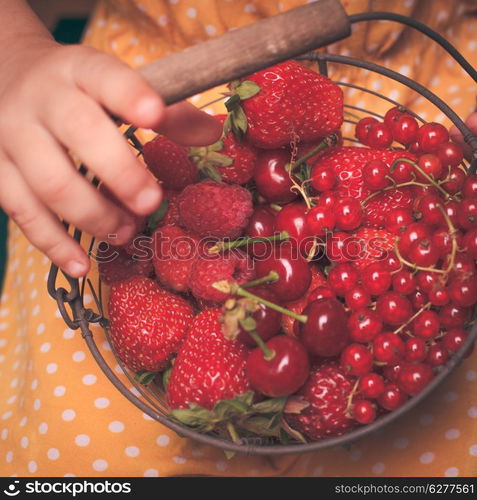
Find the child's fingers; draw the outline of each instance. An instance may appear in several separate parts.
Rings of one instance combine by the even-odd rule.
[[[16,223],[30,242],[46,255],[57,265],[73,277],[83,276],[88,272],[90,263],[87,256],[79,244],[69,236],[59,221],[38,199],[26,184],[16,168],[0,156],[0,174],[2,178],[0,185],[0,196],[3,208],[6,212]]]
[[[206,113],[199,110],[194,106],[187,102],[182,102],[166,108],[165,116],[156,130],[173,140],[183,145],[197,146],[208,145],[213,143],[220,139],[223,130],[221,122],[214,117]]]
[[[62,106],[52,107],[51,112],[43,119],[46,126],[61,143],[74,152],[85,165],[100,178],[123,203],[131,210],[141,215],[145,215],[154,211],[161,202],[161,190],[156,181],[138,160],[117,128],[100,107],[87,96],[81,93],[70,91],[66,91],[61,94]]]
[[[452,125],[449,131],[451,139],[462,147],[466,155],[469,155],[471,152],[470,148],[465,142],[461,132],[455,125]],[[477,134],[477,112],[473,112],[465,121],[465,123],[474,134]]]
[[[83,52],[84,58],[84,64],[73,66],[73,77],[80,88],[112,113],[122,118],[125,122],[146,128],[154,128],[161,120],[164,113],[164,104],[161,98],[140,74],[118,59],[109,56],[100,52],[91,50],[91,53]]]
[[[133,235],[135,231],[135,226],[131,216],[123,212],[111,202],[107,200],[85,179],[78,172],[71,163],[65,152],[61,148],[46,131],[38,127],[29,127],[24,130],[29,139],[29,148],[15,147],[14,138],[9,142],[14,146],[7,150],[10,157],[37,198],[43,203],[54,213],[81,229],[99,238],[106,239],[111,234],[115,234],[113,242],[119,244],[127,242]]]

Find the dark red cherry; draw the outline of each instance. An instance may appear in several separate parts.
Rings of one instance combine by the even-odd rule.
[[[251,237],[265,237],[272,236],[275,232],[275,224],[277,211],[267,205],[259,205],[255,207],[245,233],[246,234]],[[273,243],[258,242],[248,246],[248,249],[257,257],[263,257],[269,253],[270,253]]]
[[[325,357],[338,356],[347,344],[349,337],[346,316],[346,312],[342,304],[335,299],[321,299],[309,303],[304,310],[302,314],[308,317],[306,323],[300,323],[299,332],[299,337],[310,354]]]
[[[307,208],[305,204],[299,203],[291,203],[284,206],[278,213],[276,217],[276,232],[286,231],[289,235],[289,241],[293,247],[299,249],[303,256],[307,256],[312,247],[313,242],[310,234],[308,230],[309,227],[306,222],[306,216]]]
[[[253,389],[269,397],[280,397],[289,395],[297,391],[305,382],[309,374],[310,369],[308,353],[301,343],[295,339],[286,335],[279,335],[269,340],[265,345],[270,355],[266,355],[260,347],[258,347],[250,352],[247,359],[246,372],[247,376]]]

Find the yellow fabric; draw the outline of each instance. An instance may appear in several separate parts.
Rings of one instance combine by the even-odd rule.
[[[0,474],[27,476],[142,476],[203,475],[266,476],[380,476],[475,476],[477,472],[477,352],[464,362],[423,404],[377,434],[357,441],[348,449],[339,447],[311,454],[276,458],[236,457],[227,461],[221,451],[180,437],[143,414],[116,391],[93,360],[79,334],[67,328],[45,289],[49,262],[26,241],[17,228],[10,224],[8,268],[0,312]],[[302,4],[305,0],[139,0],[135,3],[124,0],[100,3],[88,29],[85,42],[117,56],[136,66],[233,28]],[[352,38],[335,44],[325,50],[379,62],[422,83],[438,94],[463,118],[473,109],[476,86],[443,51],[421,35],[394,23],[361,23],[353,28]],[[445,0],[405,0],[401,2],[355,0],[342,2],[350,14],[367,10],[394,10],[420,19],[443,32],[471,62],[476,63],[477,45],[475,40],[477,18],[469,15],[476,2],[449,2]],[[428,120],[443,120],[441,113],[405,88],[363,70],[352,70],[332,65],[330,75],[334,78],[371,88],[412,107]],[[388,107],[351,90],[346,97],[348,103],[383,111]],[[97,343],[111,366],[116,366],[102,330],[96,326],[93,330]],[[216,89],[190,99],[196,105],[203,105],[218,96]],[[86,289],[85,304],[91,306],[93,298]],[[207,111],[214,112],[223,109],[218,105],[205,107]]]

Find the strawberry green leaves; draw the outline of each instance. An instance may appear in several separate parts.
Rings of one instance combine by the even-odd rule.
[[[227,118],[224,123],[224,134],[227,135],[231,130],[238,138],[242,139],[248,128],[247,118],[240,104],[244,100],[251,98],[260,92],[261,88],[254,82],[247,80],[243,81],[235,81],[231,83],[232,95],[225,103],[228,113]]]
[[[223,167],[228,167],[232,165],[234,161],[233,158],[220,153],[224,146],[223,141],[220,140],[215,143],[206,147],[191,147],[189,151],[189,156],[196,164],[199,170],[207,177],[219,182],[222,181],[222,177],[216,167],[218,166]]]

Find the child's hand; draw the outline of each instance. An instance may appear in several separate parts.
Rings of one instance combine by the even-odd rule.
[[[139,74],[115,58],[86,47],[78,46],[62,47],[51,41],[43,41],[27,50],[21,49],[0,60],[0,204],[33,244],[70,275],[76,277],[86,274],[90,264],[83,250],[64,230],[58,218],[63,218],[78,228],[102,240],[115,233],[114,244],[123,243],[132,237],[135,229],[132,218],[105,198],[79,174],[68,155],[69,150],[107,185],[130,210],[140,215],[151,213],[161,202],[161,191],[156,182],[137,159],[105,110],[136,126],[157,129],[183,144],[200,145],[212,143],[221,135],[220,122],[184,103],[166,109],[161,99]]]
[[[464,142],[463,137],[460,131],[453,124],[450,130],[450,135],[452,140],[462,147],[464,153],[468,158],[471,153],[471,148]],[[473,133],[477,136],[477,112],[473,112],[465,121],[466,124]]]

